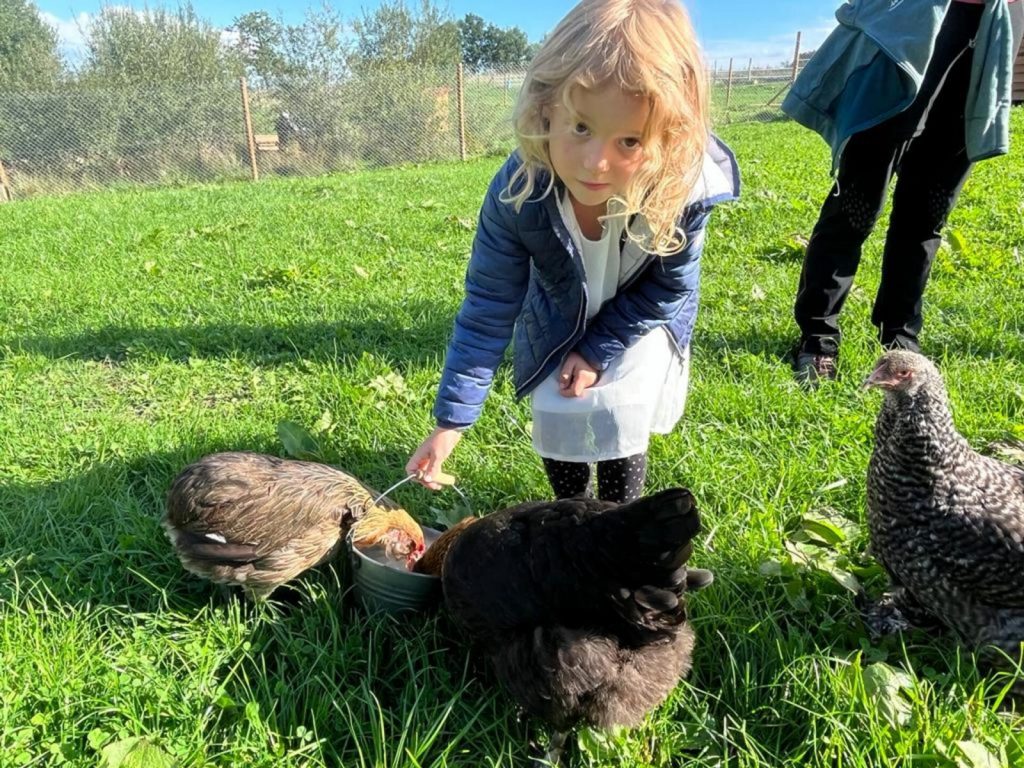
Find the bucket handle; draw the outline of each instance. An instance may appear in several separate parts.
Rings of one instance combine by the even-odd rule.
[[[454,476],[446,473],[442,473],[436,480],[441,484],[449,487],[457,493],[471,513],[475,514],[471,503],[466,495],[456,484]],[[421,473],[419,472],[409,474],[389,487],[372,501],[372,506],[375,506],[391,492],[406,483],[420,478]]]
[[[345,537],[345,545],[349,555],[349,559],[353,569],[353,571],[358,570],[362,566],[361,558],[356,555],[355,548],[353,541],[353,531],[349,530]]]

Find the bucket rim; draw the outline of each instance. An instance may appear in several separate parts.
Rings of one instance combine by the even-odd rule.
[[[364,561],[370,563],[379,568],[388,568],[388,566],[378,561],[366,554],[353,543],[352,539],[354,531],[350,530],[346,535],[345,540],[347,549],[358,556]],[[440,580],[440,576],[432,574],[426,574],[408,570],[396,570],[392,568],[391,570],[402,577],[413,577],[419,579],[435,580],[436,581]],[[440,535],[441,531],[418,524],[423,532],[426,540],[428,532],[433,535],[432,538],[435,539]]]

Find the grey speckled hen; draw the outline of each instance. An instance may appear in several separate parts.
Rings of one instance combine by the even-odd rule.
[[[932,616],[958,633],[968,644],[991,653],[991,661],[1019,657],[1024,624],[1024,470],[976,453],[955,428],[941,374],[927,358],[913,352],[898,350],[883,355],[864,384],[881,388],[886,395],[875,428],[876,440],[868,471],[867,490],[871,549],[891,577],[893,591],[884,599],[914,624]]]

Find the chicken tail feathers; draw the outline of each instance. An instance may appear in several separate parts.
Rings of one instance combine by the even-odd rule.
[[[621,617],[637,629],[657,630],[677,626],[686,620],[685,591],[702,587],[711,582],[711,572],[700,570],[689,572],[686,565],[693,551],[693,540],[700,530],[700,520],[693,497],[687,489],[670,489],[608,511],[603,514],[610,546],[606,551],[612,554],[614,567],[618,574],[616,592],[611,596]]]
[[[606,514],[617,518],[624,544],[628,542],[628,557],[660,570],[674,571],[686,563],[692,553],[692,540],[700,532],[700,519],[693,496],[688,489],[675,487],[621,506]]]
[[[250,544],[244,544],[222,541],[214,537],[180,529],[173,534],[173,542],[176,549],[183,555],[194,561],[198,561],[235,566],[249,564],[259,559],[260,555],[256,547]]]

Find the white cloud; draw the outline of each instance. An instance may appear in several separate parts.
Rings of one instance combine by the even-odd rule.
[[[73,66],[80,64],[85,58],[87,51],[87,34],[95,15],[83,12],[69,18],[63,18],[51,13],[43,11],[39,13],[43,21],[53,28],[57,35],[59,48],[66,61]],[[238,34],[234,30],[222,29],[220,33],[221,44],[227,47],[233,47],[238,45]],[[132,13],[142,16],[147,12],[127,6],[108,5],[104,7],[110,12]]]
[[[59,49],[67,61],[74,66],[84,58],[86,51],[86,39],[85,35],[93,18],[87,13],[83,12],[69,19],[65,19],[48,12],[41,12],[40,16],[44,22],[51,26],[57,34]]]
[[[238,47],[241,38],[237,30],[230,28],[225,28],[220,30],[220,41],[223,46],[227,48],[234,48]]]
[[[752,58],[754,66],[777,66],[783,62],[792,61],[796,40],[796,30],[790,35],[777,35],[758,40],[748,39],[714,39],[705,41],[704,48],[705,59],[710,67],[717,61],[719,69],[727,69],[731,57],[736,68],[745,68]],[[806,51],[816,49],[837,24],[833,21],[829,23],[822,23],[801,32],[801,50]]]

